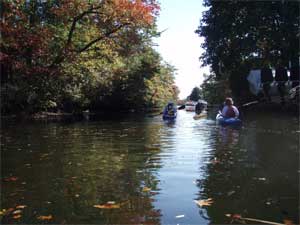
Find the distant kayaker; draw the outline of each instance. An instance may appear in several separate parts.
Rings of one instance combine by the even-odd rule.
[[[232,98],[226,98],[225,101],[225,105],[222,110],[221,113],[223,117],[228,118],[238,118],[239,116],[239,112],[237,108],[233,105],[233,101]]]
[[[206,106],[204,102],[200,100],[199,99],[195,107],[195,111],[197,115],[201,114],[203,110],[204,110]]]
[[[176,112],[176,110],[174,104],[175,103],[169,102],[167,106],[165,107],[164,114],[167,115],[165,114],[172,115],[173,116]]]

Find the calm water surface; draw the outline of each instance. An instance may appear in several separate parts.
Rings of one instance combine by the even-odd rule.
[[[283,218],[288,217],[297,222],[299,213],[299,122],[297,118],[275,115],[246,115],[242,128],[235,129],[217,126],[213,119],[193,120],[193,113],[180,111],[176,122],[170,123],[163,122],[160,117],[132,118],[70,123],[3,123],[1,137],[1,167],[2,171],[1,194],[1,209],[15,208],[21,205],[27,206],[16,214],[12,211],[1,218],[3,223],[16,223],[89,224],[226,224],[232,222],[224,214],[239,214],[245,217],[267,220],[282,223]],[[198,206],[193,200],[203,200],[212,198],[211,206]],[[103,206],[110,201],[115,208],[110,209],[93,207],[96,205]],[[14,215],[22,216],[14,219]]]

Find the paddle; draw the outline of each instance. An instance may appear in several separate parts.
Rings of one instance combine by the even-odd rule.
[[[258,101],[251,101],[253,102],[249,102],[242,105],[239,107],[247,107],[252,105],[257,104],[260,102]]]
[[[164,112],[160,112],[160,113],[152,115],[148,115],[148,117],[155,117],[159,115],[162,115],[163,113]],[[181,106],[176,109],[179,110],[185,109],[186,106],[185,105],[181,105]]]
[[[181,105],[182,106],[178,107],[178,111],[179,110],[185,109],[186,106],[185,105]]]

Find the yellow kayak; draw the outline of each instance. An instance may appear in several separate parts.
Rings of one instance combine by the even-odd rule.
[[[199,114],[195,114],[193,118],[196,120],[203,118],[206,118],[207,116],[207,112],[203,112]]]

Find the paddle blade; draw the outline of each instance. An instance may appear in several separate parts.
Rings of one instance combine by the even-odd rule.
[[[181,105],[182,106],[178,107],[178,111],[179,110],[185,109],[186,106],[185,105]]]

